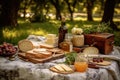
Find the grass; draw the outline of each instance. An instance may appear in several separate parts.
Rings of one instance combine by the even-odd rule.
[[[37,35],[41,35],[45,36],[50,33],[57,34],[58,34],[58,29],[60,25],[60,21],[55,20],[51,20],[47,22],[41,23],[32,23],[26,22],[19,20],[19,26],[11,29],[12,28],[4,28],[3,31],[3,38],[4,36],[3,42],[7,42],[11,43],[15,45],[21,40],[26,38],[31,34]],[[82,21],[78,20],[76,20],[72,22],[71,21],[67,21],[66,26],[67,24],[68,30],[69,34],[70,33],[72,28],[78,26],[76,27],[80,27],[86,30],[86,27],[85,26],[89,27],[88,26],[98,25],[99,23],[98,21],[92,22],[85,21],[81,20]],[[115,45],[119,45],[120,47],[120,41],[119,43],[120,37],[120,32],[112,31],[110,32],[115,34]]]

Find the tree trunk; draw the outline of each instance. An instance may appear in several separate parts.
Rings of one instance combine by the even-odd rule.
[[[70,13],[70,20],[73,21],[73,15],[75,7],[77,3],[77,0],[73,0],[73,2],[68,1],[70,0],[65,0],[66,4],[67,2],[68,9]]]
[[[60,1],[58,0],[50,0],[51,4],[52,3],[56,10],[56,18],[57,20],[61,20],[62,19],[61,12],[61,8]]]
[[[56,10],[56,18],[57,20],[61,20],[62,19],[61,12],[58,10]]]
[[[89,21],[93,21],[92,12],[93,7],[94,3],[94,0],[87,0],[87,20]]]
[[[71,15],[70,20],[73,21],[73,12],[71,12],[70,15]]]
[[[1,26],[17,26],[18,23],[17,22],[18,11],[20,6],[20,1],[22,0],[9,0],[11,1],[6,0],[2,0],[1,7],[0,21]]]
[[[4,28],[0,27],[0,35],[1,39],[0,40],[0,44],[4,43],[3,42],[4,37],[3,36],[3,29]]]
[[[118,30],[117,26],[115,25],[113,21],[114,11],[115,6],[116,2],[115,0],[106,0],[105,4],[104,13],[102,19],[101,23],[102,22],[106,23],[110,23],[110,25],[114,30]]]

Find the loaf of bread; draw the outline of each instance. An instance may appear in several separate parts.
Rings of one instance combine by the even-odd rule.
[[[20,51],[25,52],[33,49],[34,47],[31,41],[30,41],[26,39],[22,40],[18,42],[18,47]]]
[[[84,54],[89,55],[98,55],[99,53],[99,52],[98,48],[90,46],[90,47],[85,48],[83,51]]]
[[[27,57],[32,58],[36,58],[41,59],[46,58],[52,56],[52,52],[48,52],[47,50],[38,48],[39,49],[34,49],[26,52],[25,55]]]

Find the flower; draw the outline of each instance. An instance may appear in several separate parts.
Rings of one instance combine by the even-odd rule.
[[[71,30],[72,34],[74,34],[79,35],[83,33],[83,29],[79,28],[75,28],[75,27]]]

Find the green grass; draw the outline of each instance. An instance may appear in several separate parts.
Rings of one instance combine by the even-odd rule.
[[[2,42],[8,42],[16,45],[19,41],[26,38],[31,34],[37,35],[41,35],[45,36],[50,33],[57,34],[58,36],[58,29],[60,25],[60,21],[54,20],[50,20],[50,21],[42,23],[32,23],[21,21],[19,21],[19,26],[11,29],[9,28],[4,28],[3,30],[3,34],[4,38]],[[96,21],[94,22],[82,21],[78,21],[76,20],[72,22],[71,21],[67,21],[66,26],[67,24],[68,30],[69,34],[70,33],[72,28],[78,26],[76,27],[80,27],[84,29],[86,33],[87,32],[91,30],[87,30],[87,27],[93,27],[93,25],[97,25],[100,23]],[[112,31],[110,32],[115,34],[115,45],[120,45],[120,41],[119,43],[120,37],[120,32]]]

